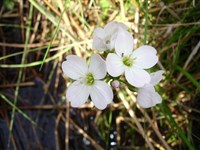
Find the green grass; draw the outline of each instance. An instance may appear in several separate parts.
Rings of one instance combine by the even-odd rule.
[[[33,6],[31,5],[29,13],[29,17],[28,18],[29,22],[28,23],[28,27],[26,33],[25,47],[23,53],[21,62],[22,66],[25,62],[26,57],[27,55],[27,51],[28,43],[30,35],[30,29],[31,23],[33,12]],[[21,81],[22,77],[22,72],[23,74],[22,70],[23,72],[22,67],[19,71],[17,82],[17,85],[15,90],[14,99],[14,106],[16,106],[19,92],[19,85]],[[9,129],[11,135],[12,134],[14,119],[15,115],[16,107],[13,107],[12,112],[10,125]]]
[[[42,62],[41,66],[40,67],[40,71],[46,59],[48,53],[52,45],[53,40],[54,40],[56,35],[57,35],[60,24],[62,19],[63,15],[67,8],[67,1],[65,4],[64,10],[63,10],[61,15],[57,26],[56,27],[56,28],[51,37],[52,37],[52,38],[49,45],[48,46],[43,59]]]
[[[32,119],[25,113],[17,107],[16,108],[16,104],[12,103],[6,96],[1,93],[0,92],[0,97],[13,108],[15,108],[15,110],[19,113],[25,118],[29,121],[34,125],[36,125],[36,122]]]
[[[172,129],[171,133],[175,133],[173,135],[176,137],[181,138],[183,142],[187,145],[188,149],[192,150],[196,150],[195,149],[192,143],[190,142],[192,141],[189,141],[182,129],[181,129],[177,123],[174,119],[171,112],[170,111],[170,110],[166,103],[165,104],[164,100],[161,106],[162,113],[163,113],[165,117],[168,121],[170,125],[171,131]]]

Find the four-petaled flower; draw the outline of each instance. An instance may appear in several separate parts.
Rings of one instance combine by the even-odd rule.
[[[85,60],[79,57],[74,55],[70,55],[66,57],[66,62],[65,60],[62,64],[62,69],[65,75],[66,75],[72,79],[75,80],[69,87],[66,94],[67,99],[71,102],[72,107],[78,107],[84,104],[89,97],[90,96],[92,101],[97,108],[100,109],[104,109],[107,105],[111,103],[113,99],[113,93],[111,88],[108,84],[103,81],[101,81],[106,75],[107,71],[106,70],[106,65],[104,60],[98,54],[94,54],[91,58],[89,66],[87,64]]]
[[[140,106],[144,108],[148,108],[162,102],[162,97],[156,92],[154,86],[162,79],[162,75],[165,71],[158,71],[150,74],[144,69],[148,69],[154,66],[158,61],[157,53],[156,49],[150,46],[146,45],[140,47],[133,51],[134,41],[133,37],[127,30],[125,25],[121,23],[115,22],[110,22],[103,28],[98,27],[94,30],[93,37],[92,49],[101,51],[112,50],[116,52],[110,51],[106,58],[106,62],[97,54],[92,54],[89,66],[87,64],[85,60],[79,57],[74,55],[70,55],[66,57],[66,62],[65,60],[62,64],[63,73],[72,79],[75,80],[69,87],[66,93],[66,97],[71,103],[72,107],[78,107],[84,104],[87,100],[90,97],[95,106],[99,109],[104,109],[107,105],[111,103],[113,99],[113,93],[111,88],[106,82],[102,81],[105,77],[108,70],[108,74],[113,77],[118,77],[123,74],[125,74],[125,78],[129,84],[138,88],[137,102]],[[113,80],[111,83],[114,88],[120,87],[118,80]]]
[[[157,104],[161,103],[162,102],[162,98],[161,97],[155,90],[154,86],[159,83],[162,79],[162,75],[164,72],[165,71],[161,70],[150,74],[151,78],[151,80],[149,84],[145,84],[142,88],[139,88],[138,92],[137,101],[140,106],[144,108],[148,108],[156,105]]]
[[[107,24],[106,24],[104,28],[100,28],[100,27],[95,28],[93,35],[93,40],[92,49],[102,51],[108,50],[112,50],[114,47],[117,36],[119,31],[124,30],[126,30],[126,26],[124,24],[116,22],[111,22]]]
[[[153,47],[145,45],[140,47],[134,51],[133,52],[133,47],[134,41],[132,35],[128,32],[124,30],[118,33],[115,43],[115,50],[116,54],[114,53],[109,53],[106,59],[106,63],[108,72],[111,76],[115,77],[119,76],[125,72],[125,77],[129,84],[136,87],[143,87],[145,83],[146,84],[150,82],[150,76],[148,72],[144,70],[152,67],[158,62],[158,58],[156,55],[157,52]]]

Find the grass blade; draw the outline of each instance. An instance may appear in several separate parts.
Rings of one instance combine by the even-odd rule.
[[[34,125],[36,125],[36,122],[33,120],[25,113],[21,110],[13,103],[4,95],[1,93],[0,92],[0,97],[13,108],[15,108],[15,110],[19,113],[26,119],[32,123]]]
[[[181,67],[177,65],[176,66],[177,71],[178,70],[185,76],[189,79],[194,86],[196,86],[197,89],[200,90],[200,83],[189,73],[184,69]]]
[[[25,57],[26,59],[28,45],[30,34],[31,27],[31,23],[33,11],[33,7],[31,4],[30,7],[28,21],[28,27],[26,33],[26,38],[24,51],[21,62],[22,66],[25,62]],[[20,83],[22,78],[23,68],[20,68],[17,81],[17,84],[14,96],[14,106],[16,105],[18,96],[19,88],[19,83]],[[16,107],[13,107],[12,112],[10,125],[9,130],[11,134],[12,132],[14,121]]]
[[[148,44],[147,43],[147,37],[148,23],[148,0],[145,0],[145,25],[144,38],[144,45]]]
[[[162,111],[166,117],[166,118],[169,122],[171,126],[171,127],[173,130],[173,132],[177,134],[187,146],[188,146],[189,150],[195,150],[195,149],[191,143],[187,138],[183,131],[176,122],[172,116],[172,113],[171,113],[169,108],[167,104],[163,101],[161,107]]]
[[[49,45],[48,46],[43,59],[41,64],[40,69],[40,71],[44,63],[48,53],[52,44],[53,40],[54,40],[57,33],[59,29],[60,24],[62,19],[63,14],[64,14],[67,7],[67,3],[65,3],[65,6],[63,11],[59,19],[58,25],[57,25],[55,30],[52,36],[52,38]]]

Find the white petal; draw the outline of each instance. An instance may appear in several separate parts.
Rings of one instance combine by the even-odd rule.
[[[126,26],[122,23],[120,23],[113,21],[114,22],[109,22],[109,23],[105,25],[104,29],[107,34],[107,35],[111,35],[117,32],[118,32],[119,28],[120,29],[126,30]]]
[[[119,32],[122,30],[127,30],[125,25],[122,23],[115,22],[111,22],[107,24],[104,29],[105,29],[105,31],[107,34],[107,38],[109,38],[110,43],[108,44],[106,44],[109,49],[111,50],[115,48],[115,44],[116,40],[117,37]]]
[[[107,71],[105,61],[101,58],[99,54],[93,54],[91,58],[89,68],[89,72],[93,72],[92,73],[95,79],[103,79],[106,75]]]
[[[154,47],[146,45],[144,45],[140,47],[135,50],[134,52],[136,55],[140,55],[147,52],[155,54],[157,54],[157,51]]]
[[[163,75],[164,71],[162,70],[160,70],[153,73],[150,73],[151,80],[150,83],[155,86],[157,84],[162,80]]]
[[[105,43],[106,34],[104,30],[105,29],[99,28],[95,28],[93,35],[93,38],[92,49],[95,50],[103,51],[107,50],[107,47]]]
[[[101,39],[97,37],[95,37],[93,38],[92,49],[95,50],[104,51],[108,49],[106,43],[105,45],[104,39]]]
[[[113,50],[115,48],[115,44],[118,33],[116,32],[117,33],[113,33],[110,39],[110,45],[109,46],[110,50]],[[108,48],[108,45],[107,46]]]
[[[106,63],[107,69],[108,72],[111,76],[116,77],[120,75],[124,72],[125,68],[122,62],[122,58],[115,54],[111,53],[109,53],[106,59]]]
[[[144,85],[149,83],[150,81],[150,77],[149,73],[142,69],[136,68],[126,68],[125,73],[125,77],[129,84],[130,84],[136,87],[143,87]]]
[[[102,81],[95,81],[94,87],[93,85],[91,88],[91,94],[90,92],[91,99],[95,106],[99,109],[101,109],[101,110],[106,108],[107,104],[110,104],[112,102],[113,98],[113,92],[110,86],[106,83]]]
[[[139,89],[138,92],[137,101],[140,106],[144,108],[148,108],[156,105],[157,104],[161,103],[162,101],[162,99],[160,95],[155,91],[154,87],[150,84],[146,84],[144,87]]]
[[[156,92],[154,92],[152,98],[152,102],[153,100],[154,105],[159,104],[162,102],[162,99],[160,95]]]
[[[95,49],[100,51],[104,51],[108,49],[111,50],[115,47],[114,46],[116,39],[117,34],[119,30],[126,30],[126,26],[124,24],[115,22],[111,22],[107,24],[104,28],[105,29],[99,28],[95,28],[93,35],[93,40],[92,49]]]
[[[105,25],[104,29],[107,35],[111,36],[116,30],[117,28],[117,26],[116,22],[112,21],[114,22],[110,22]]]
[[[126,25],[120,22],[117,22],[118,26],[119,27],[124,30],[128,30],[127,29]]]
[[[105,30],[99,27],[98,27],[94,29],[93,37],[97,37],[101,39],[105,39],[106,37],[106,32],[104,31]]]
[[[141,47],[137,49],[133,52],[132,57],[135,58],[134,65],[138,67],[143,69],[147,69],[153,67],[158,61],[158,56],[156,56],[156,54],[153,49],[155,48],[148,46],[141,46]]]
[[[70,55],[66,57],[66,62],[65,60],[62,64],[62,69],[65,74],[69,77],[75,80],[81,77],[84,77],[88,70],[88,67],[85,60],[75,55]]]
[[[151,85],[149,84],[143,87],[144,88],[139,88],[137,97],[137,101],[139,105],[143,108],[148,108],[154,105],[154,103],[152,101],[152,93],[156,92],[155,91],[154,87]]]
[[[76,80],[78,81],[73,82],[69,87],[66,94],[67,99],[71,102],[71,106],[74,107],[79,107],[85,103],[89,96],[90,88],[90,87],[83,84],[82,84],[80,80]]]
[[[131,53],[133,49],[134,40],[131,34],[128,32],[124,30],[122,30],[118,33],[115,43],[115,50],[118,55],[121,56],[123,55],[126,56],[130,54],[131,54]]]

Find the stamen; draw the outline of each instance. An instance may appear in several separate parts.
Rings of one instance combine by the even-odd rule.
[[[123,58],[122,61],[125,66],[130,67],[133,65],[133,61],[135,61],[133,59],[127,56]]]
[[[93,74],[91,73],[87,73],[86,76],[86,84],[89,85],[93,85],[95,80],[94,79]]]

